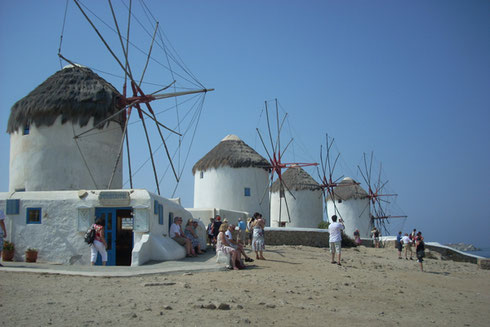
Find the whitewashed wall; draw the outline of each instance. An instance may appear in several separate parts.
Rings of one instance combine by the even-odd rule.
[[[359,229],[361,238],[366,238],[370,237],[370,232],[372,228],[370,217],[369,199],[359,199],[351,198],[340,203],[336,202],[335,204],[337,211],[335,210],[334,203],[329,199],[327,202],[327,210],[329,222],[331,222],[331,216],[335,214],[339,217],[342,216],[344,222],[346,235],[353,238],[353,234],[356,229]]]
[[[121,125],[112,122],[102,130],[97,129],[88,133],[92,136],[84,136],[78,139],[79,146],[94,178],[95,185],[73,138],[74,134],[78,134],[92,127],[93,118],[85,127],[81,128],[70,123],[61,124],[61,115],[53,125],[37,127],[32,123],[29,135],[22,135],[23,127],[10,135],[10,154],[9,191],[24,189],[28,191],[72,190],[85,189],[106,189],[110,179],[116,159],[122,135]],[[122,164],[120,160],[111,187],[119,190],[122,186]]]
[[[293,227],[316,228],[323,220],[323,201],[321,191],[302,190],[300,191],[292,191],[295,197],[294,199],[289,192],[285,192],[285,200],[279,198],[279,192],[273,192],[271,196],[271,227],[279,227],[279,221],[286,222],[286,227]],[[286,200],[289,209],[290,223],[286,207]],[[281,210],[278,209],[281,204]]]
[[[38,260],[44,262],[67,264],[77,264],[88,265],[90,261],[90,249],[83,239],[83,235],[93,222],[96,207],[111,207],[107,204],[101,204],[99,200],[99,191],[47,191],[43,192],[28,192],[0,193],[0,208],[5,209],[7,199],[20,199],[19,215],[7,215],[6,224],[8,235],[7,239],[15,243],[15,261],[24,261],[24,251],[29,247],[39,249]],[[140,265],[150,260],[162,261],[179,259],[185,257],[185,249],[168,237],[169,227],[169,213],[183,217],[184,223],[193,216],[176,202],[160,197],[145,190],[113,190],[118,191],[129,192],[131,201],[127,204],[112,205],[112,207],[132,207],[134,218],[134,243],[132,257],[132,266]],[[26,208],[41,208],[42,218],[41,224],[26,224]],[[155,199],[163,208],[164,225],[159,225],[159,215],[154,212]],[[205,243],[204,225],[201,225],[201,240]]]
[[[268,172],[264,169],[247,167],[248,168],[241,168],[221,167],[218,169],[209,169],[203,173],[203,178],[200,177],[201,171],[196,171],[194,178],[195,182],[194,187],[194,208],[225,208],[240,211],[244,211],[250,213],[261,212],[268,222],[269,218],[269,197],[267,192],[268,188],[269,178]],[[244,188],[249,187],[252,193],[248,197],[244,196]]]

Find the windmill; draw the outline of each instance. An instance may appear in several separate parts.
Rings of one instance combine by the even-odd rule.
[[[270,179],[270,185],[269,194],[270,198],[275,175],[277,175],[277,182],[279,185],[279,205],[277,221],[279,222],[279,226],[283,224],[282,217],[282,211],[285,210],[288,218],[288,222],[291,222],[291,218],[289,206],[285,196],[286,192],[294,199],[296,198],[283,178],[282,170],[295,167],[302,168],[300,167],[314,166],[318,163],[303,163],[299,162],[293,163],[286,163],[281,160],[293,141],[292,137],[288,142],[285,147],[282,147],[281,142],[281,132],[287,117],[287,112],[280,118],[277,99],[275,99],[275,125],[271,125],[271,120],[269,116],[268,102],[265,100],[265,110],[267,125],[268,141],[271,145],[267,146],[263,136],[258,127],[256,128],[259,138],[267,155],[269,161]],[[272,221],[274,217],[270,216],[270,220]]]
[[[133,177],[149,160],[152,165],[156,191],[160,195],[160,184],[166,172],[160,177],[157,172],[157,163],[154,154],[163,146],[165,153],[164,157],[168,162],[177,183],[174,194],[183,171],[183,167],[176,167],[173,161],[178,152],[180,162],[180,148],[190,132],[189,150],[192,144],[199,119],[201,114],[206,93],[215,89],[206,89],[195,77],[185,65],[167,39],[158,22],[144,2],[140,1],[139,12],[147,18],[148,23],[144,24],[135,14],[136,9],[130,1],[117,11],[111,1],[108,0],[107,17],[101,17],[79,0],[73,0],[81,16],[89,25],[109,55],[123,80],[122,92],[116,104],[118,111],[113,115],[99,122],[91,128],[73,136],[77,144],[94,133],[103,125],[118,115],[123,115],[122,127],[123,131],[117,155],[114,159],[114,169],[107,184],[110,189],[116,170],[121,161],[124,144],[127,150],[129,185],[133,189]],[[130,153],[129,125],[141,124],[150,158],[133,171]],[[161,122],[158,116],[169,109],[158,112],[154,110],[154,101],[174,97],[175,119],[175,128]],[[146,77],[152,73],[151,67],[166,71],[167,81],[154,83],[146,82]],[[61,52],[64,40],[65,24],[64,22],[60,38],[58,54],[60,62],[64,61],[75,67],[79,66],[74,59],[69,59]],[[147,34],[146,40],[130,40],[131,30],[136,26]],[[170,136],[179,137],[178,148],[172,153],[167,141]],[[150,134],[150,124],[161,142],[155,149]],[[192,97],[180,102],[176,97],[200,95],[200,98]],[[135,122],[131,121],[133,108],[139,116]],[[149,84],[155,89],[149,92],[142,90]],[[142,58],[136,65],[129,58]],[[102,28],[113,37],[110,39],[102,32]],[[181,107],[187,102],[188,108],[183,113]],[[161,79],[162,75],[151,74]],[[67,20],[67,10],[65,10],[65,21]],[[142,50],[145,46],[149,47],[147,51]],[[124,26],[127,33],[121,32]]]
[[[343,219],[341,211],[336,203],[336,199],[344,200],[343,197],[342,192],[337,192],[342,188],[360,184],[352,180],[344,180],[343,182],[344,175],[336,177],[335,171],[340,155],[338,151],[334,159],[332,157],[332,148],[334,144],[334,138],[329,138],[328,134],[326,134],[325,153],[323,153],[323,144],[320,148],[320,167],[317,166],[318,177],[320,181],[319,186],[322,191],[324,202],[325,215],[329,218],[328,207],[327,203],[330,198],[333,204],[333,213]]]
[[[358,165],[358,169],[364,181],[368,187],[367,195],[365,196],[370,200],[361,213],[362,214],[368,209],[373,225],[376,227],[382,232],[389,233],[387,225],[389,223],[389,219],[394,219],[399,218],[403,219],[408,217],[405,215],[392,215],[388,213],[388,205],[392,203],[393,199],[397,197],[397,194],[391,193],[384,193],[388,181],[382,181],[382,164],[380,163],[377,169],[377,176],[373,176],[375,168],[373,166],[374,155],[372,151],[369,160],[363,152],[363,167]]]

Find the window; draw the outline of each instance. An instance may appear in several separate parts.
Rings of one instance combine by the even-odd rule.
[[[159,224],[162,225],[164,224],[163,213],[163,205],[159,204],[158,207]]]
[[[279,225],[279,227],[286,227],[286,222],[280,222]]]
[[[174,217],[174,213],[172,212],[170,212],[169,215],[169,224],[170,226],[173,222]]]
[[[200,179],[203,179],[204,173],[203,171],[200,171]]]
[[[159,204],[157,200],[154,200],[154,212],[155,216],[157,214],[159,214],[158,208]]]
[[[41,208],[27,208],[26,211],[26,223],[29,224],[41,224]]]
[[[20,199],[7,199],[6,206],[6,214],[14,215],[15,214],[19,214]]]
[[[27,135],[30,134],[30,125],[28,124],[27,123],[24,127],[23,131],[23,135]]]
[[[250,188],[246,187],[244,189],[244,196],[248,196],[247,197],[251,196],[251,192]]]

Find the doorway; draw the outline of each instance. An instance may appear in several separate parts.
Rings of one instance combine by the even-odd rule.
[[[133,210],[129,207],[125,207],[121,208],[95,208],[95,214],[96,218],[105,218],[105,236],[107,244],[107,252],[108,256],[107,263],[108,266],[130,266],[133,244]],[[101,264],[101,259],[99,254],[96,263],[97,264]]]

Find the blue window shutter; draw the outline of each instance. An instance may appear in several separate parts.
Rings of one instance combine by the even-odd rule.
[[[18,199],[7,199],[6,208],[6,214],[13,215],[19,214],[20,200]]]
[[[163,225],[164,224],[163,219],[163,205],[159,204],[158,207],[159,223],[161,225]]]

